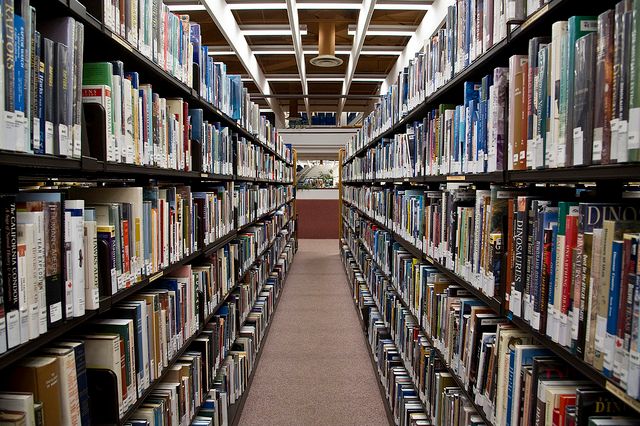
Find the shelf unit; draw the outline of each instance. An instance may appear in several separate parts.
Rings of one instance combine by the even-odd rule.
[[[99,315],[109,312],[111,306],[142,290],[154,281],[166,275],[170,275],[174,271],[212,251],[222,247],[233,240],[239,231],[234,230],[213,243],[195,252],[172,264],[166,268],[147,277],[128,288],[122,290],[111,296],[103,297],[100,301],[100,310],[89,311],[83,316],[65,321],[37,338],[16,347],[0,355],[0,370],[6,368],[15,362],[66,334],[88,323]],[[290,200],[241,228],[241,230],[258,222],[277,211],[283,206],[291,202]]]
[[[392,234],[394,240],[398,242],[410,253],[415,257],[429,263],[445,274],[455,283],[465,288],[476,297],[481,300],[497,314],[508,319],[514,324],[524,330],[528,331],[539,343],[552,351],[558,356],[566,361],[573,369],[592,381],[600,387],[609,391],[640,414],[640,401],[631,398],[620,388],[616,382],[605,376],[583,360],[575,356],[565,347],[554,342],[546,336],[535,330],[521,318],[513,316],[511,312],[504,309],[501,302],[484,294],[463,278],[423,253],[415,246],[401,237],[391,229],[368,215],[356,206],[344,200],[343,203],[357,209],[360,215],[369,220],[381,228]]]
[[[385,410],[389,424],[395,424],[394,418],[389,399],[386,393],[380,373],[370,344],[368,338],[367,326],[364,321],[361,310],[358,307],[354,300],[353,306],[356,311],[359,322],[363,332],[363,337],[369,356],[372,367],[376,376],[376,381],[382,398],[384,402]],[[349,289],[352,295],[353,293],[355,284],[351,281],[349,272],[347,270],[345,263],[344,257],[342,262],[345,273],[347,276],[347,280],[350,287]]]
[[[347,164],[370,148],[378,144],[381,140],[406,131],[406,125],[418,120],[422,120],[430,110],[437,108],[440,103],[462,100],[463,96],[462,88],[465,81],[476,79],[480,78],[497,66],[506,65],[510,56],[518,51],[526,52],[529,38],[538,35],[551,35],[551,23],[561,19],[565,19],[575,13],[575,3],[570,0],[552,0],[532,14],[523,22],[509,22],[507,26],[507,37],[491,47],[466,67],[455,74],[450,80],[430,94],[424,100],[385,130],[381,132],[351,154],[342,160],[342,164]],[[587,15],[592,13],[596,15],[604,10],[604,5],[590,2],[580,4],[580,14]]]
[[[440,359],[445,360],[444,356],[436,346],[435,346],[431,337],[423,327],[421,319],[414,316],[412,310],[403,298],[402,294],[398,291],[393,279],[380,267],[375,257],[357,234],[354,228],[349,224],[350,228],[355,235],[356,241],[367,253],[375,264],[377,269],[391,286],[402,306],[410,312],[416,321],[415,322],[420,325],[420,329],[436,352]],[[462,381],[450,366],[443,362],[448,371],[454,379],[457,385],[461,390],[469,402],[474,407],[485,423],[485,424],[489,425],[493,424],[488,419],[482,408],[476,405],[474,400],[472,391],[468,390],[463,384]],[[347,217],[342,219],[348,224]],[[379,305],[377,309],[381,309]]]
[[[120,420],[118,424],[123,425],[130,419],[134,413],[144,402],[145,398],[153,392],[157,384],[161,383],[163,379],[169,371],[171,366],[181,357],[191,344],[201,333],[205,325],[213,318],[215,314],[226,302],[229,296],[233,294],[234,290],[238,288],[237,283],[236,286],[232,287],[222,298],[210,315],[206,318],[198,331],[184,343],[182,347],[177,352],[175,356],[169,361],[168,365],[158,379],[155,380],[138,400],[131,406]],[[269,243],[269,247],[253,262],[251,266],[256,264],[273,244],[275,240]],[[255,363],[253,367],[253,371],[250,377],[252,379],[259,357],[258,355]],[[269,327],[266,328],[261,345],[263,344]],[[250,380],[248,385],[243,394],[244,398],[251,382]],[[277,302],[274,308],[274,314],[277,307]],[[244,278],[244,274],[240,277],[240,281]],[[287,226],[288,221],[283,227]]]

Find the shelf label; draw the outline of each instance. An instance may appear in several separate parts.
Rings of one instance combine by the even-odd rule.
[[[164,272],[162,271],[159,272],[149,278],[149,281],[150,283],[154,281],[163,276]]]
[[[613,394],[620,399],[626,404],[632,407],[635,411],[640,411],[640,401],[636,400],[632,398],[628,395],[620,388],[613,383],[608,380],[605,385],[605,389]]]

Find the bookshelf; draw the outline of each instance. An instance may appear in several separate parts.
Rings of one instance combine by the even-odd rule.
[[[571,377],[586,379],[588,386],[593,386],[607,392],[609,397],[631,417],[640,412],[640,400],[627,394],[627,383],[621,382],[617,372],[602,372],[602,367],[595,367],[595,361],[586,360],[585,349],[579,346],[586,338],[578,336],[578,350],[573,335],[569,344],[557,341],[564,338],[553,335],[547,319],[546,325],[536,325],[533,303],[546,304],[547,294],[524,293],[524,292],[538,292],[540,282],[532,281],[540,277],[530,278],[528,275],[523,279],[527,289],[523,291],[523,297],[531,297],[531,302],[525,299],[519,313],[509,304],[521,301],[513,298],[513,275],[505,277],[505,270],[515,253],[505,253],[511,246],[504,242],[513,236],[506,233],[508,221],[515,219],[504,217],[505,228],[501,228],[499,236],[502,239],[498,262],[501,263],[500,271],[504,275],[495,276],[495,288],[490,295],[487,291],[486,270],[477,271],[475,252],[468,257],[457,258],[462,254],[454,252],[459,249],[462,252],[472,247],[472,250],[484,250],[484,247],[477,249],[474,245],[478,242],[490,239],[482,227],[485,219],[482,216],[474,218],[472,212],[463,219],[471,221],[470,228],[457,227],[459,235],[465,235],[469,245],[460,247],[458,240],[449,240],[447,234],[452,230],[438,222],[438,227],[428,221],[452,220],[454,239],[458,218],[450,219],[446,215],[433,216],[433,208],[439,209],[445,198],[453,193],[463,198],[467,189],[471,199],[478,202],[479,197],[488,197],[488,189],[514,191],[513,199],[528,196],[535,200],[551,200],[549,206],[554,207],[564,199],[586,206],[598,204],[636,206],[635,196],[638,182],[640,182],[640,163],[626,160],[612,164],[588,164],[591,165],[556,167],[552,164],[550,168],[545,159],[544,167],[527,164],[522,170],[514,170],[510,161],[511,140],[506,137],[509,135],[509,115],[504,115],[504,143],[500,152],[505,160],[502,166],[498,166],[497,171],[487,171],[486,156],[484,160],[484,172],[461,172],[453,168],[446,158],[452,151],[447,151],[446,144],[451,143],[442,134],[428,140],[429,131],[438,135],[438,126],[448,126],[445,115],[436,115],[434,120],[432,114],[443,113],[442,104],[447,104],[447,110],[463,103],[467,83],[484,81],[485,76],[495,77],[494,68],[507,67],[513,54],[523,54],[527,58],[527,51],[531,55],[531,44],[529,42],[534,37],[552,36],[552,25],[557,21],[566,20],[576,14],[575,2],[551,0],[526,19],[507,23],[507,37],[485,50],[462,69],[456,68],[444,83],[436,82],[430,91],[414,99],[392,98],[397,103],[395,112],[407,108],[405,112],[391,117],[385,126],[389,106],[382,101],[371,116],[371,121],[366,123],[367,127],[363,126],[362,134],[348,142],[340,154],[342,168],[340,173],[341,234],[343,247],[349,246],[349,252],[363,251],[368,254],[364,257],[375,265],[375,279],[383,279],[392,286],[401,305],[415,315],[415,323],[420,325],[421,335],[424,335],[442,361],[451,355],[442,351],[425,327],[421,316],[427,314],[418,310],[418,302],[405,299],[399,290],[399,283],[385,271],[392,263],[395,268],[402,268],[394,263],[400,258],[394,247],[392,256],[391,245],[396,244],[420,265],[426,265],[454,286],[463,289],[468,295],[488,307],[496,317],[526,334],[531,343],[540,346],[566,365],[568,371],[573,371]],[[450,365],[446,365],[446,369],[452,376],[456,387],[460,388],[466,404],[468,402],[485,424],[501,424],[495,417],[495,406],[483,406],[476,394],[479,390],[465,387],[465,379]],[[572,301],[577,299],[580,323],[576,321],[575,329],[589,327],[582,324],[583,312],[585,317],[594,315],[587,311],[592,309],[591,292],[594,292],[588,284],[575,284],[583,287],[580,300],[572,293],[570,295]],[[609,9],[615,9],[617,2],[604,2],[599,4],[580,4],[579,14],[597,16]],[[455,204],[452,215],[467,214],[467,211],[490,215],[493,206],[493,198],[491,204],[486,204],[488,210],[478,210],[482,204]],[[373,253],[359,236],[360,230],[374,230],[380,252]],[[440,253],[441,247],[429,247],[432,236],[442,231],[445,239],[441,244],[453,245],[454,253]],[[409,77],[401,73],[394,88],[401,92],[401,78],[415,78],[411,73],[422,58],[418,54],[409,66]],[[530,272],[531,264],[544,265],[544,260],[537,258],[537,251],[531,261],[524,259],[527,273],[537,274],[538,272]],[[412,283],[408,285],[417,292],[420,291],[421,297],[427,297],[424,292],[429,291],[423,284],[413,282],[413,278],[408,279]],[[537,222],[537,216],[525,218],[525,229],[532,224],[542,230],[542,222]],[[592,253],[585,255],[585,247],[579,246],[576,253],[593,263]],[[408,239],[398,230],[404,225],[404,235],[417,232],[419,243]],[[388,265],[378,265],[377,256],[389,256]],[[481,223],[480,232],[475,228],[476,235],[479,232],[481,237],[479,240],[473,235],[473,224]],[[445,19],[432,37],[439,37],[438,30],[443,29],[450,23]],[[609,293],[609,277],[605,277],[605,282],[598,282],[599,288],[604,286]],[[428,40],[423,51],[419,53],[429,57]],[[586,273],[589,280],[588,270],[583,269],[575,273],[581,277]],[[584,260],[572,258],[569,271],[575,264]],[[555,239],[552,244],[553,259],[556,259]],[[367,291],[374,293],[371,282],[367,282]],[[537,250],[537,236],[533,236],[533,248]],[[355,211],[356,224],[348,222]],[[386,309],[374,298],[379,311]],[[543,42],[550,47],[554,41],[550,38]],[[385,164],[389,154],[397,158]],[[403,165],[403,155],[407,155],[411,159]],[[403,223],[399,223],[398,215],[405,214]],[[580,238],[591,230],[578,231]],[[635,300],[635,295],[629,293],[626,300]],[[514,107],[505,99],[504,108]],[[412,216],[406,217],[405,209],[410,209]],[[401,137],[406,137],[408,141],[404,147]],[[525,214],[532,211],[530,206],[525,207]],[[413,274],[423,270],[417,268],[411,270]],[[411,197],[421,200],[411,204]],[[430,155],[438,157],[432,164]],[[637,218],[625,217],[625,220],[635,221]],[[424,123],[424,129],[413,123]],[[432,198],[427,193],[440,193]],[[555,309],[552,298],[548,303]],[[419,153],[421,149],[427,150],[427,154]],[[427,139],[419,139],[425,132]],[[391,144],[391,151],[383,150]],[[426,75],[427,85],[431,75]],[[446,200],[452,202],[456,195]],[[615,310],[613,315],[623,315]],[[490,124],[478,122],[478,126]],[[574,279],[571,275],[569,280],[572,284]],[[469,106],[466,100],[462,107]],[[436,254],[432,256],[430,251],[435,250]],[[513,273],[512,270],[506,269],[506,273]],[[415,80],[410,80],[409,85],[414,84]],[[542,290],[552,292],[554,288]],[[489,79],[491,86],[496,82]],[[429,143],[436,144],[435,150]],[[582,264],[581,269],[590,267]],[[526,150],[526,158],[531,154]],[[580,199],[581,194],[589,194]],[[583,213],[578,213],[583,221]],[[619,218],[609,218],[619,222]],[[464,265],[470,261],[474,265]],[[455,206],[462,210],[455,211]],[[508,90],[512,90],[509,82]],[[445,148],[437,144],[445,144]],[[508,416],[513,414],[507,411]]]
[[[17,241],[23,250],[15,273],[35,286],[37,277],[26,275],[27,258],[44,271],[44,254],[60,250],[60,291],[68,293],[63,301],[61,319],[38,331],[0,353],[0,371],[8,376],[30,358],[42,359],[43,354],[65,341],[82,340],[82,356],[75,350],[76,379],[58,393],[72,395],[75,380],[79,414],[87,424],[124,425],[145,416],[149,402],[159,397],[192,411],[183,421],[190,423],[198,416],[209,416],[211,403],[219,415],[237,423],[296,248],[294,175],[296,152],[285,144],[249,98],[238,77],[227,75],[221,62],[218,75],[200,72],[197,55],[189,56],[196,40],[188,21],[178,19],[158,2],[160,18],[177,24],[185,49],[178,49],[163,66],[150,47],[108,28],[103,1],[83,0],[31,0],[15,11],[14,23],[27,19],[41,38],[54,37],[44,31],[48,23],[71,22],[76,43],[72,47],[83,53],[70,67],[75,84],[71,106],[81,121],[69,123],[69,156],[57,151],[64,145],[63,132],[41,141],[37,126],[24,125],[25,142],[14,150],[0,143],[0,165],[6,173],[1,184],[4,213],[31,196],[59,197],[60,220],[50,219],[52,229],[60,229],[50,248],[45,249],[35,224],[18,222]],[[131,110],[126,111],[128,100],[122,97],[124,145],[110,132],[119,116],[107,114],[107,107],[86,102],[85,83],[84,64],[115,62],[122,68],[108,76],[114,91],[131,87]],[[118,340],[117,360],[127,363],[126,367],[109,368],[87,365],[84,353],[87,337],[108,321],[128,321],[132,329],[104,334]],[[76,283],[71,272],[75,260],[68,245],[81,248],[78,264],[96,260],[86,277],[98,295],[94,306],[70,315],[68,300],[76,308],[69,289]],[[73,213],[65,219],[67,206],[82,199],[84,235],[74,242],[66,240]],[[94,237],[83,216],[106,206],[108,212],[107,225],[101,231],[94,216]],[[189,364],[189,395],[172,390],[170,383]],[[72,424],[50,416],[48,403],[24,411],[43,411],[47,424]],[[250,374],[228,377],[229,369],[240,367],[239,353],[247,357],[242,362]],[[237,401],[232,405],[218,380],[225,377]],[[162,39],[178,28],[167,26],[152,33]],[[246,245],[252,256],[237,251],[241,238],[251,238]],[[128,8],[150,5],[151,1],[120,3]],[[47,299],[40,325],[52,316]],[[93,189],[106,199],[87,203]],[[12,115],[2,115],[3,128],[11,126]],[[39,151],[55,140],[54,153]],[[54,75],[63,75],[62,68],[51,63]],[[113,162],[107,155],[113,145],[117,153]],[[212,95],[214,77],[221,91]],[[134,319],[127,317],[126,308],[135,310]],[[6,383],[2,393],[17,391]],[[65,413],[76,409],[59,403]],[[242,255],[247,261],[244,268],[239,268]],[[252,154],[244,157],[239,154],[242,148]],[[224,343],[217,332],[229,337]],[[51,43],[62,50],[60,40]],[[4,230],[0,240],[7,242]],[[211,61],[205,53],[203,62]]]

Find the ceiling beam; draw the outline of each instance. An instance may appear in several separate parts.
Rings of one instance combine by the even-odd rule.
[[[288,17],[289,23],[291,28],[292,40],[302,88],[302,95],[308,95],[308,88],[306,76],[306,63],[302,44],[298,13],[296,0],[286,0]],[[307,116],[310,116],[310,111],[308,98],[304,98]]]
[[[345,76],[345,80],[343,84],[342,94],[344,95],[348,94],[351,86],[361,51],[363,47],[367,30],[371,21],[374,10],[376,4],[376,0],[364,0],[361,8],[359,12],[356,28],[356,32],[353,39],[353,43]],[[343,97],[339,102],[337,112],[339,117],[341,115],[345,104],[345,100]]]
[[[251,77],[262,94],[267,95],[271,94],[270,87],[264,74],[258,63],[256,58],[240,29],[231,10],[228,6],[225,0],[202,0],[202,3],[212,20],[216,25],[236,54],[240,61]],[[277,101],[268,99],[268,102],[276,117],[275,127],[285,127],[285,116],[280,106]]]

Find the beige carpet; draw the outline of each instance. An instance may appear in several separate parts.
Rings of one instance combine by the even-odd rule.
[[[340,261],[338,240],[300,240],[300,248],[296,256],[275,316],[240,419],[240,425],[388,425],[383,399],[380,394],[358,318],[350,297],[345,275]]]

